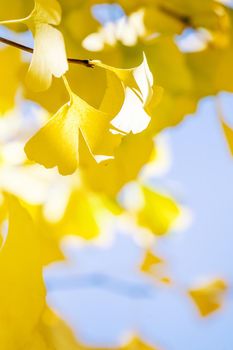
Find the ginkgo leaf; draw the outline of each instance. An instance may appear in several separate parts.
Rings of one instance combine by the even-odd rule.
[[[140,98],[142,100],[143,106],[147,105],[151,98],[153,93],[152,89],[153,83],[153,76],[148,65],[146,56],[147,55],[143,54],[143,59],[142,63],[138,66],[134,68],[125,69],[113,67],[102,63],[97,61],[96,64],[98,66],[111,71],[121,80],[125,87],[128,87],[134,91]]]
[[[68,66],[63,37],[60,31],[53,27],[53,25],[58,25],[61,20],[61,9],[57,0],[35,0],[35,7],[29,16],[25,18],[17,20],[0,22],[1,24],[14,23],[25,23],[31,31],[34,37],[34,50],[32,59],[26,79],[31,88],[37,91],[48,89],[52,81],[52,76],[60,77],[68,70]]]
[[[230,152],[233,157],[233,129],[231,127],[227,125],[223,119],[223,118],[220,119],[222,127],[224,132],[225,138],[227,142],[229,149]]]
[[[43,205],[36,206],[30,205],[27,203],[27,208],[32,216],[33,220],[35,224],[38,237],[39,237],[41,250],[41,260],[43,267],[53,262],[57,261],[64,260],[64,256],[61,250],[60,245],[60,237],[59,226],[51,223],[47,221],[43,214]]]
[[[86,156],[85,160],[88,160],[82,168],[83,181],[92,189],[95,191],[104,193],[111,196],[115,196],[122,187],[128,182],[135,179],[143,166],[150,158],[154,145],[152,139],[144,132],[137,134],[130,133],[123,138],[121,143],[116,150],[114,159],[106,160],[98,164],[91,158]]]
[[[126,87],[125,92],[125,100],[121,110],[117,115],[112,121],[112,125],[121,130],[127,133],[131,132],[135,134],[140,132],[146,129],[151,119],[143,107],[140,99],[131,89]]]
[[[158,6],[147,6],[142,9],[138,10],[143,12],[143,16],[144,24],[146,28],[146,35],[152,35],[157,32],[157,33],[170,34],[181,34],[185,27],[185,25],[179,17],[171,16]]]
[[[4,113],[8,110],[14,107],[16,94],[19,86],[20,78],[20,73],[19,75],[21,63],[20,52],[11,47],[7,47],[0,50],[0,74],[1,78],[0,87],[0,114]],[[12,68],[8,69],[9,65]]]
[[[72,11],[69,11],[65,21],[65,24],[68,31],[69,31],[73,38],[75,38],[76,42],[87,36],[87,35],[96,30],[96,29],[99,25],[99,23],[94,17],[92,14],[91,7],[91,3],[87,1],[81,1],[72,2],[76,5],[75,6]],[[68,4],[67,5],[67,0],[63,0],[63,2],[62,7],[65,8]],[[77,23],[79,23],[78,27]]]
[[[188,292],[189,296],[191,297],[198,309],[200,313],[200,315],[204,317],[216,311],[221,307],[225,293],[227,290],[227,286],[226,282],[220,279],[217,279],[210,282],[200,286],[199,288],[191,289]]]
[[[105,71],[106,75],[106,82],[105,91],[103,97],[99,106],[99,109],[115,117],[118,113],[123,107],[125,99],[125,94],[124,87],[120,80],[118,78],[112,71],[108,70]]]
[[[137,215],[137,220],[138,224],[151,230],[154,234],[159,236],[166,234],[180,214],[180,209],[173,199],[169,197],[154,191],[152,189],[143,186],[142,191],[144,198],[144,205],[139,210],[136,215]]]
[[[64,260],[65,258],[61,250],[60,243],[61,236],[59,231],[60,227],[58,225],[48,222],[43,214],[43,205],[33,205],[24,200],[20,198],[20,202],[30,215],[33,221],[34,225],[34,231],[38,238],[40,247],[40,251],[41,265],[45,266],[53,262],[58,261]],[[6,214],[4,218],[6,220]]]
[[[32,334],[39,320],[45,304],[45,291],[42,276],[42,269],[39,240],[37,236],[31,219],[27,212],[19,203],[17,199],[12,196],[8,195],[7,199],[9,207],[9,228],[7,237],[0,251],[0,348],[6,350],[13,350],[22,349]]]
[[[160,282],[168,285],[171,284],[171,279],[170,277],[165,275],[164,272],[165,263],[164,259],[161,258],[157,256],[149,249],[148,248],[145,253],[142,261],[140,265],[140,269],[143,273],[147,274],[158,282]]]
[[[175,94],[192,92],[193,86],[193,78],[186,61],[186,57],[184,55],[179,49],[175,43],[172,36],[160,36],[154,41],[153,45],[148,45],[144,47],[144,51],[147,57],[149,62],[150,68],[153,74],[156,74],[156,79],[157,83],[163,87],[167,92]]]
[[[133,338],[129,340],[129,342],[121,347],[119,348],[122,350],[158,350],[158,348],[148,344],[143,341],[136,335],[132,337]]]
[[[148,250],[147,250],[144,257],[142,262],[140,266],[141,271],[146,273],[150,273],[157,264],[160,264],[164,262],[163,259],[162,259],[155,255],[152,251]]]
[[[33,5],[31,0],[11,0],[11,2],[3,1],[0,2],[0,19],[3,20],[7,20],[10,18],[14,19],[17,18],[21,18],[28,15],[27,14],[32,10],[32,5]],[[19,28],[16,27],[18,31]],[[14,24],[14,28],[15,30],[15,26]]]
[[[34,48],[34,52],[31,64],[28,71],[27,80],[31,87],[33,87],[37,90],[45,90],[50,86],[53,74],[56,77],[60,77],[68,70],[68,66],[65,49],[64,41],[61,32],[54,28],[52,25],[58,25],[61,20],[61,9],[59,3],[55,0],[51,0],[47,1],[43,0],[35,0],[35,7],[31,14],[24,21],[32,32],[34,36],[35,43]]]
[[[64,216],[61,223],[61,231],[67,234],[80,236],[85,239],[92,239],[99,235],[100,228],[97,219],[95,209],[91,201],[91,196],[88,196],[87,191],[75,190],[71,195],[70,199],[66,208]]]
[[[195,112],[197,103],[197,99],[190,96],[187,96],[183,93],[177,95],[170,95],[165,89],[160,103],[153,106],[152,104],[148,106],[150,113],[153,117],[149,127],[152,133],[155,134],[159,133],[162,130],[168,127],[175,126],[180,123],[184,119],[186,115],[189,115]],[[173,108],[175,104],[176,108]]]
[[[74,188],[71,194],[63,216],[61,220],[58,224],[57,230],[58,230],[61,236],[70,235],[74,235],[79,237],[85,240],[91,240],[97,238],[101,233],[106,222],[106,218],[112,218],[112,214],[117,215],[121,214],[123,210],[118,203],[110,198],[103,196],[99,195],[99,196],[92,192],[82,188]]]
[[[70,101],[66,104],[49,120],[47,124],[38,131],[28,142],[25,147],[25,151],[29,159],[41,164],[48,168],[57,166],[61,174],[65,175],[72,174],[78,166],[79,162],[79,150],[80,142],[84,141],[90,153],[98,160],[98,156],[108,157],[112,157],[115,149],[119,144],[121,140],[121,135],[116,135],[110,131],[111,127],[110,123],[111,117],[107,114],[92,107],[72,92],[68,86],[70,97]]]
[[[66,75],[72,90],[80,97],[92,106],[110,115],[114,116],[118,113],[122,106],[124,101],[124,89],[121,82],[113,72],[104,70],[98,67],[90,69],[81,65],[70,65],[69,70]],[[62,79],[53,79],[52,85],[48,90],[40,92],[35,92],[28,88],[26,84],[23,86],[25,98],[34,101],[42,107],[46,109],[51,113],[55,113],[67,100],[67,94]],[[95,91],[93,94],[93,89],[90,87],[95,86]]]
[[[36,329],[33,334],[33,335],[29,341],[28,341],[24,347],[24,350],[49,350],[51,349],[50,346],[48,346],[42,334]]]
[[[145,54],[143,54],[143,60],[141,64],[137,67],[128,69],[122,69],[108,66],[108,69],[112,70],[124,84],[126,86],[132,89],[135,93],[139,95],[139,96],[142,101],[144,107],[149,103],[153,94],[152,85],[153,87],[153,76],[148,65],[147,59]],[[99,64],[103,67],[107,68],[105,65]]]
[[[128,133],[132,131],[134,133],[138,133],[146,129],[150,121],[150,117],[147,113],[146,108],[150,102],[152,98],[153,94],[153,77],[148,65],[147,60],[145,54],[143,57],[143,62],[137,67],[129,69],[124,69],[112,67],[97,61],[96,65],[114,73],[122,83],[125,91],[125,100],[122,108],[116,116],[112,121],[112,125],[124,132]]]
[[[65,50],[62,34],[58,30],[47,24],[43,24],[36,30],[35,39],[35,43],[34,52],[26,79],[27,84],[34,90],[39,91],[48,89],[51,84],[52,80],[52,74],[56,77],[61,77],[68,69],[68,68]]]

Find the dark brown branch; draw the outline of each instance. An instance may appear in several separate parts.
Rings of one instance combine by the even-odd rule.
[[[177,13],[171,9],[164,7],[166,6],[160,5],[159,8],[163,13],[181,22],[182,22],[185,27],[192,27],[191,18],[188,16]]]
[[[33,53],[34,49],[27,46],[21,44],[8,39],[4,38],[0,36],[0,42],[5,43],[3,44],[9,45],[24,51],[26,52]],[[67,58],[68,62],[74,64],[78,64],[83,65],[87,67],[94,68],[95,65],[93,61],[88,59],[83,59]]]

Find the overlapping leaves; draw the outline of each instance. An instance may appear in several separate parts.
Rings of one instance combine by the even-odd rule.
[[[233,91],[231,70],[232,52],[232,11],[221,4],[211,0],[205,2],[201,1],[149,1],[119,1],[128,16],[127,24],[122,27],[122,22],[112,26],[114,33],[95,54],[94,69],[87,72],[83,66],[76,75],[71,68],[67,75],[70,85],[65,81],[70,97],[69,103],[65,103],[66,91],[60,80],[52,79],[64,75],[68,69],[66,53],[63,37],[64,33],[69,53],[85,58],[91,56],[83,44],[86,37],[98,31],[98,23],[91,14],[92,5],[103,1],[61,1],[64,17],[59,30],[55,27],[61,23],[61,8],[56,0],[35,0],[34,8],[29,16],[25,12],[31,9],[28,1],[13,1],[12,14],[8,12],[6,2],[0,4],[2,24],[22,30],[22,25],[30,30],[34,38],[34,51],[26,79],[27,87],[23,87],[24,96],[33,100],[50,112],[56,112],[27,143],[25,149],[28,159],[49,168],[57,167],[61,175],[74,174],[72,178],[79,182],[71,185],[69,198],[61,219],[51,223],[44,214],[45,202],[35,206],[25,204],[32,216],[33,222],[26,210],[14,197],[8,195],[1,208],[1,225],[6,219],[6,213],[9,209],[9,230],[6,238],[1,234],[0,269],[0,347],[9,350],[26,349],[89,349],[76,341],[66,325],[45,306],[45,296],[42,278],[42,266],[64,258],[60,246],[61,240],[70,233],[89,241],[99,236],[103,228],[101,224],[103,216],[112,218],[114,214],[130,217],[138,226],[138,230],[146,229],[156,239],[170,231],[181,212],[179,205],[170,197],[153,190],[147,186],[140,186],[142,205],[137,210],[129,211],[119,205],[115,197],[125,184],[137,178],[143,166],[149,161],[154,149],[153,136],[165,128],[179,124],[186,114],[194,112],[198,101],[204,96],[216,93],[222,89]],[[17,94],[20,90],[24,64],[15,49],[2,48],[0,52],[0,61],[10,63],[10,71],[3,62],[0,69],[5,84],[1,83],[0,110],[2,114],[14,107]],[[221,307],[227,286],[223,280],[218,279],[208,284],[190,289],[188,293],[203,317],[207,316]],[[174,35],[181,34],[186,28],[192,28],[197,35],[204,32],[202,52],[183,53],[174,41]],[[149,246],[141,265],[141,271],[162,282],[170,282],[169,278],[156,269],[165,262],[156,256]],[[149,345],[144,344],[136,337],[119,349],[152,349]],[[232,152],[232,129],[222,121],[224,133]],[[154,82],[154,77],[165,89],[164,96],[160,104],[161,90]],[[29,170],[32,164],[25,161],[21,166]],[[142,64],[137,65],[143,51],[145,52]],[[35,95],[31,90],[49,90]],[[23,19],[6,21],[10,16]],[[129,33],[134,40],[128,40]]]

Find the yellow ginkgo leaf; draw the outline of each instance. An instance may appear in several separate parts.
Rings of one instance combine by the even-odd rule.
[[[227,289],[227,285],[226,282],[220,279],[217,279],[210,282],[199,287],[200,288],[191,289],[187,292],[192,299],[197,307],[199,311],[201,316],[205,317],[214,312],[220,308],[222,304],[224,295]]]
[[[164,262],[163,259],[162,259],[155,255],[154,254],[151,250],[147,250],[144,257],[142,262],[140,266],[141,271],[147,273],[151,273],[153,269],[156,265],[161,264]]]
[[[178,18],[180,17],[171,16],[164,11],[161,10],[159,6],[147,6],[143,8],[138,11],[142,11],[143,15],[144,24],[146,29],[146,34],[147,36],[152,35],[155,33],[172,34],[181,34],[185,27],[184,23]]]
[[[119,349],[124,350],[158,350],[158,348],[148,344],[143,341],[136,335],[134,336],[133,336],[131,340],[125,345],[119,348]]]
[[[60,77],[68,70],[68,66],[65,49],[64,41],[61,32],[54,28],[53,25],[58,25],[61,20],[61,9],[59,3],[55,0],[35,0],[35,8],[29,17],[24,21],[32,32],[35,40],[34,51],[31,64],[27,76],[27,80],[31,87],[37,90],[45,90],[50,86],[52,79],[52,74],[56,77]]]
[[[37,330],[35,330],[30,340],[25,344],[24,349],[25,350],[51,350],[51,347],[48,345],[47,344],[42,334]]]
[[[127,133],[131,132],[135,134],[140,132],[146,129],[151,119],[143,107],[141,99],[133,92],[130,88],[126,87],[125,92],[125,100],[121,110],[120,111],[113,120],[112,123],[115,127],[122,131]]]
[[[20,198],[20,201],[31,217],[35,226],[34,229],[38,238],[40,246],[40,250],[41,264],[44,266],[56,261],[64,260],[64,256],[60,248],[60,235],[58,232],[59,228],[46,220],[42,212],[44,207],[41,205],[33,205]],[[0,224],[7,219],[7,212],[8,214],[6,199],[0,206]]]
[[[99,23],[92,14],[91,5],[90,1],[77,0],[73,2],[73,10],[68,12],[67,16],[66,16],[64,25],[66,26],[66,30],[72,35],[76,42],[83,41],[81,40],[99,27]],[[62,0],[61,4],[63,8],[67,7],[67,0]],[[77,27],[77,23],[79,24]]]
[[[8,110],[14,107],[16,94],[19,86],[20,78],[20,67],[21,65],[20,52],[11,47],[8,47],[0,49],[0,74],[1,78],[0,85],[0,114],[4,113]]]
[[[32,9],[33,2],[30,0],[11,0],[11,2],[3,1],[0,2],[0,20],[7,20],[10,18],[14,19],[17,18],[21,18],[27,15]],[[14,28],[15,30],[15,25]],[[17,30],[19,29],[18,27]]]
[[[84,142],[87,147],[89,152],[94,156],[97,161],[107,157],[108,158],[113,156],[114,150],[119,144],[121,140],[121,135],[116,135],[110,131],[111,127],[110,123],[111,117],[105,113],[92,107],[72,92],[66,82],[67,88],[70,94],[70,101],[66,104],[49,120],[47,124],[38,131],[28,142],[25,147],[25,151],[29,159],[41,164],[47,168],[58,167],[59,171],[62,175],[72,174],[76,169],[79,163],[79,150],[80,142]]]
[[[125,99],[122,108],[112,121],[112,125],[124,132],[128,133],[132,131],[134,133],[138,133],[146,129],[150,121],[150,117],[147,112],[146,108],[150,102],[152,98],[153,94],[153,76],[149,68],[146,57],[144,54],[143,58],[143,62],[137,67],[129,69],[125,69],[117,68],[104,64],[100,62],[96,62],[96,65],[114,73],[122,83],[125,91]],[[109,94],[107,98],[110,98]],[[113,95],[111,99],[113,99]]]
[[[35,224],[37,233],[40,241],[41,251],[41,257],[42,265],[45,266],[56,261],[64,260],[64,256],[61,250],[60,245],[60,237],[59,226],[55,224],[48,222],[43,214],[43,206],[39,205],[31,205],[26,202],[26,207],[29,211],[32,217]]]
[[[98,164],[89,157],[89,160],[85,167],[82,168],[83,181],[88,184],[89,187],[95,191],[104,193],[111,196],[115,196],[117,193],[126,183],[135,179],[143,166],[150,158],[151,153],[153,150],[153,140],[144,132],[137,134],[130,133],[123,138],[121,144],[116,150],[114,159],[106,160]],[[139,144],[141,146],[137,148]]]
[[[100,229],[98,224],[96,215],[96,211],[91,200],[91,196],[88,196],[88,192],[76,189],[72,193],[69,201],[63,218],[61,224],[61,231],[63,234],[76,235],[88,240],[96,237],[99,233]]]
[[[91,240],[96,238],[100,235],[107,220],[113,216],[111,215],[117,215],[121,214],[123,209],[115,202],[110,198],[104,196],[98,195],[86,189],[78,188],[74,188],[71,194],[63,216],[59,223],[59,227],[57,228],[62,236],[69,235],[75,235],[83,239],[87,240]]]
[[[34,331],[44,307],[45,301],[45,291],[42,276],[42,269],[39,240],[37,236],[31,219],[27,212],[19,203],[17,199],[12,196],[8,195],[7,199],[9,206],[9,228],[7,237],[0,251],[0,344],[0,348],[6,350],[18,350],[23,349],[28,340]]]
[[[137,213],[137,218],[138,224],[149,229],[156,235],[160,236],[166,234],[180,214],[180,210],[178,206],[173,199],[169,197],[156,192],[149,188],[143,186],[142,190],[144,198],[144,204]]]
[[[142,101],[144,107],[149,103],[151,98],[153,94],[152,85],[153,87],[153,76],[148,65],[147,59],[144,53],[143,55],[143,60],[141,64],[137,67],[128,69],[124,69],[107,66],[101,63],[97,64],[104,68],[108,69],[114,72],[117,76],[123,83],[127,87],[131,89],[139,96]]]
[[[114,116],[118,113],[122,106],[124,101],[124,89],[121,82],[112,71],[105,71],[97,66],[93,69],[88,69],[81,65],[74,65],[74,64],[69,66],[69,70],[66,75],[72,90],[80,97],[92,106]],[[53,79],[52,85],[48,90],[40,92],[35,92],[28,88],[26,83],[23,87],[25,98],[33,101],[49,111],[51,113],[55,113],[67,100],[67,92],[65,91],[62,79]],[[89,88],[95,85],[95,94],[92,88]]]
[[[163,283],[168,285],[172,282],[170,277],[165,275],[164,274],[165,261],[161,258],[155,255],[151,250],[147,250],[143,258],[142,262],[140,266],[140,270],[144,273],[150,275],[150,277],[154,278],[158,282]]]
[[[152,102],[148,107],[150,110],[150,112],[153,117],[149,127],[152,134],[158,134],[162,130],[168,127],[175,126],[180,123],[186,116],[191,114],[195,112],[196,107],[197,103],[197,98],[193,98],[192,96],[187,96],[183,93],[179,95],[171,95],[164,90],[160,104],[153,105]],[[175,104],[176,108],[173,108]]]
[[[124,87],[120,80],[118,78],[112,71],[108,70],[105,71],[106,75],[106,79],[105,92],[101,101],[99,108],[103,111],[112,115],[112,116],[116,116],[119,112],[123,106],[125,98],[125,94]],[[96,66],[95,71],[97,68]],[[101,71],[103,71],[102,68]]]
[[[29,16],[25,18],[17,20],[0,22],[3,24],[14,23],[25,23],[31,31],[34,37],[34,50],[32,59],[26,79],[31,88],[37,91],[48,89],[52,81],[52,76],[60,77],[68,70],[68,66],[63,37],[60,31],[53,27],[53,25],[58,25],[61,20],[61,9],[57,0],[35,0],[35,7]]]
[[[221,124],[224,132],[225,138],[227,142],[229,149],[230,152],[233,157],[233,129],[228,126],[222,118],[219,120],[221,120]]]

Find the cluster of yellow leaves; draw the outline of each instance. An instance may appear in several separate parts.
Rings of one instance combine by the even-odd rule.
[[[2,229],[9,213],[8,236],[0,235],[0,348],[7,350],[91,349],[78,343],[67,326],[46,306],[42,272],[42,268],[50,263],[64,258],[60,246],[61,240],[69,234],[88,240],[99,238],[106,219],[114,223],[114,216],[130,216],[142,229],[146,229],[156,238],[169,233],[182,210],[174,200],[144,185],[140,186],[143,203],[135,210],[129,210],[119,204],[117,196],[124,185],[137,179],[143,166],[149,162],[155,149],[153,137],[167,127],[176,125],[188,114],[193,113],[200,98],[217,93],[221,90],[233,91],[232,63],[233,53],[232,10],[215,1],[156,0],[118,1],[128,17],[104,28],[92,15],[93,5],[113,2],[97,0],[60,0],[37,0],[33,1],[13,0],[10,5],[5,2],[0,3],[0,24],[17,31],[30,30],[34,39],[34,48],[25,83],[24,78],[27,64],[15,48],[0,47],[0,111],[1,115],[16,107],[18,99],[23,98],[31,100],[52,114],[43,125],[26,143],[25,150],[28,159],[19,165],[27,171],[33,166],[28,160],[38,163],[47,168],[57,167],[61,175],[73,175],[67,202],[60,218],[52,222],[45,215],[46,203],[42,202],[36,205],[22,200],[23,206],[13,195],[5,195],[0,211],[0,221]],[[203,317],[220,308],[226,285],[222,280],[217,280],[202,287],[190,290],[189,294]],[[140,267],[142,272],[148,274],[157,281],[169,284],[171,279],[160,268],[165,262],[148,248]],[[188,28],[192,28],[196,35],[202,35],[203,49],[196,52],[182,52],[173,38]],[[68,67],[66,51],[73,57],[85,58],[94,56],[96,60],[92,60],[93,69],[80,66]],[[148,350],[153,349],[136,337],[116,350]],[[232,152],[232,130],[222,121],[224,133]],[[87,44],[94,38],[99,45],[90,51]],[[143,61],[138,64],[143,52]]]
[[[232,91],[231,63],[232,59],[232,10],[222,4],[211,0],[204,3],[200,1],[167,1],[165,5],[161,0],[152,1],[118,2],[129,16],[139,13],[143,14],[140,18],[137,16],[131,27],[141,19],[144,32],[140,40],[130,47],[126,45],[118,45],[116,41],[111,47],[105,47],[94,56],[112,65],[125,66],[137,64],[142,51],[146,52],[152,72],[156,77],[158,84],[164,87],[165,93],[161,103],[152,110],[153,119],[151,125],[151,130],[153,134],[168,126],[173,126],[180,122],[184,116],[194,112],[199,99],[204,96],[217,93],[221,90]],[[69,54],[86,58],[94,55],[83,47],[82,41],[101,26],[94,18],[92,14],[92,6],[103,2],[86,0],[77,3],[61,1],[61,5],[63,12],[63,20],[60,27],[65,36],[67,49]],[[60,36],[53,25],[57,25],[60,19],[60,8],[52,2],[38,2],[38,6],[34,10],[30,16],[30,20],[21,20],[26,24],[37,21],[39,10],[42,6],[46,14],[40,22],[40,28],[50,28],[47,30],[54,32],[50,38],[53,43],[57,42],[55,49],[63,52],[54,56],[56,60],[56,65],[50,55],[53,49],[51,43],[42,48],[46,51],[44,60],[51,65],[45,66],[50,69],[50,73],[42,72],[37,76],[33,75],[37,80],[39,75],[43,81],[33,81],[33,87],[38,89],[48,86],[51,79],[51,74],[60,75],[65,71],[66,62],[64,56],[63,44],[59,43],[55,35]],[[180,34],[187,28],[193,28],[198,37],[203,37],[204,48],[198,52],[185,53],[179,50],[173,39],[175,34]],[[15,18],[26,14],[22,1],[18,1],[18,5],[14,7]],[[36,62],[39,55],[34,54],[34,60],[33,69],[37,63],[37,69],[41,68],[42,49],[40,55],[40,62]],[[2,5],[2,18],[6,20],[7,6]],[[38,31],[38,40],[49,43],[49,36],[46,31],[46,40],[40,39],[41,35]],[[85,80],[89,73],[85,72],[81,79]],[[33,32],[33,25],[30,23],[30,28]],[[122,36],[127,35],[123,29]],[[206,32],[198,32],[204,28]],[[76,26],[77,20],[81,25]],[[58,68],[59,72],[52,71]],[[53,13],[49,9],[53,7]],[[47,100],[44,95],[43,100]]]
[[[148,125],[150,120],[149,111],[149,106],[153,97],[153,78],[146,61],[146,56],[140,66],[132,69],[124,69],[114,68],[98,62],[92,63],[106,70],[106,90],[97,110],[83,100],[70,89],[67,79],[63,78],[71,100],[64,105],[34,137],[30,140],[25,149],[29,159],[34,160],[48,168],[57,166],[61,174],[66,175],[73,173],[80,163],[80,157],[81,142],[84,145],[97,162],[114,157],[115,148],[120,144],[122,136],[131,132],[136,133],[143,131]],[[61,77],[66,71],[68,67],[63,38],[62,34],[52,26],[59,24],[61,19],[61,9],[56,0],[48,1],[36,0],[34,9],[28,17],[18,20],[0,22],[1,24],[16,23],[25,23],[33,34],[35,44],[31,63],[27,75],[27,84],[37,90],[46,90],[51,86],[52,76]],[[115,104],[108,103],[115,99]],[[133,105],[136,110],[131,110]],[[117,88],[119,92],[116,97]]]
[[[91,10],[93,5],[104,3],[112,3],[112,1],[88,0],[82,2],[77,9],[63,2],[62,6],[65,12],[65,20],[61,29],[65,32],[71,55],[75,54],[75,48],[79,44],[79,49],[85,58],[93,55],[87,43],[87,39],[93,37],[93,49],[96,57],[112,65],[122,66],[135,65],[142,50],[146,53],[152,73],[156,76],[157,83],[164,87],[165,93],[161,103],[153,109],[153,117],[151,125],[151,130],[153,134],[167,127],[176,125],[182,121],[185,116],[194,112],[200,98],[209,95],[217,94],[221,90],[233,91],[231,70],[232,54],[232,10],[220,1],[169,0],[165,2],[161,0],[147,1],[118,1],[127,15],[127,20],[122,19],[117,22],[108,24],[103,27],[94,22]],[[182,52],[174,41],[175,36],[183,33],[187,29],[192,29],[195,37],[201,41],[202,46],[197,52]],[[80,31],[74,28],[71,20],[73,12],[86,19],[84,35],[75,34]],[[192,42],[188,48],[192,50]]]
[[[205,3],[189,1],[185,2],[180,0],[175,2],[169,1],[164,4],[160,1],[146,2],[137,1],[133,4],[128,2],[119,2],[127,14],[131,15],[138,12],[143,13],[142,20],[145,31],[143,40],[132,47],[113,45],[112,50],[104,49],[95,56],[111,63],[124,66],[129,64],[133,65],[137,62],[142,50],[148,55],[150,68],[157,78],[157,82],[165,88],[165,93],[160,105],[150,101],[153,81],[144,61],[143,65],[146,71],[146,79],[150,92],[146,89],[145,79],[137,73],[140,69],[126,70],[117,69],[103,64],[96,64],[114,72],[124,85],[124,96],[122,101],[122,93],[118,95],[119,89],[106,72],[108,83],[103,82],[101,89],[107,84],[112,84],[111,93],[106,88],[99,101],[97,108],[111,115],[109,129],[113,125],[122,132],[138,132],[144,129],[151,120],[149,128],[151,136],[168,126],[176,125],[186,115],[194,112],[198,101],[200,97],[216,93],[222,89],[232,91],[231,84],[232,80],[229,74],[225,74],[231,61],[231,10],[225,6],[212,0]],[[91,14],[92,6],[102,1],[83,1],[79,3],[67,2],[62,2],[60,7],[56,0],[50,1],[36,1],[35,6],[30,15],[20,20],[2,21],[6,24],[22,23],[26,24],[33,34],[35,42],[35,49],[27,77],[30,87],[41,90],[48,88],[51,83],[52,75],[60,77],[68,68],[66,58],[63,38],[61,32],[54,28],[61,20],[61,7],[64,13],[64,18],[61,24],[61,31],[65,34],[68,52],[75,55],[77,51],[73,51],[72,47],[76,47],[80,56],[88,57],[90,53],[81,45],[88,32],[98,27],[98,23]],[[182,33],[186,27],[191,27],[198,32],[201,27],[213,35],[213,41],[200,52],[188,53],[181,52],[173,40],[173,35]],[[64,170],[65,165],[60,165],[61,172],[69,173],[73,171],[77,162],[77,149],[75,155],[71,153],[69,161],[72,165],[69,170]],[[44,94],[39,102],[48,109],[51,94]],[[114,96],[114,106],[106,106],[106,100],[111,100],[114,90],[113,86],[118,89]],[[59,159],[54,160],[54,164],[49,166],[50,160],[38,160],[47,167],[58,165]],[[77,19],[85,20],[85,24],[76,29],[74,24]],[[223,47],[217,44],[223,36],[228,39]],[[85,96],[86,102],[92,94],[87,85]],[[22,5],[19,5],[17,15],[23,14]],[[89,73],[85,72],[80,78],[85,81]],[[140,83],[145,90],[138,95],[137,90],[141,90]],[[30,158],[37,161],[36,152]],[[157,89],[153,99],[157,101]],[[64,136],[64,131],[59,129],[60,133]],[[83,33],[80,27],[85,27]],[[127,112],[131,106],[131,113]],[[114,156],[113,149],[110,155]],[[152,27],[155,22],[157,27]],[[135,83],[140,86],[135,88]],[[132,75],[134,82],[132,86]],[[65,93],[61,92],[63,98]],[[159,36],[154,35],[159,32]]]

